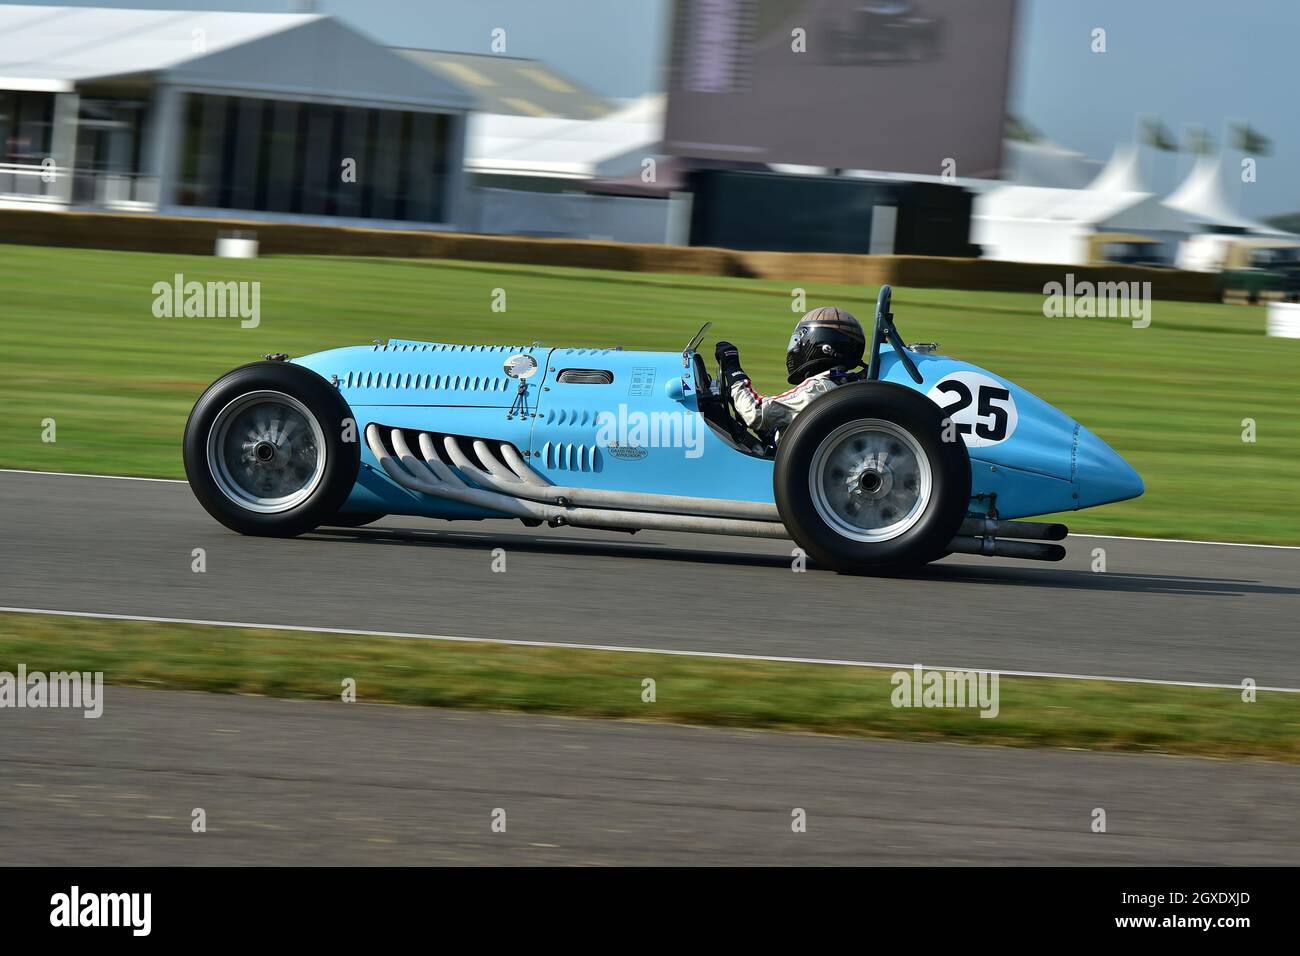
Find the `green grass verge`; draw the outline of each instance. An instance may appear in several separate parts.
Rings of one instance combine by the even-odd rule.
[[[877,669],[382,638],[326,636],[310,633],[4,614],[0,616],[0,670],[15,672],[21,662],[31,671],[102,671],[110,684],[339,701],[344,678],[353,678],[360,701],[907,739],[1038,747],[1166,753],[1300,762],[1300,695],[1262,693],[1255,703],[1243,703],[1239,691],[1026,678],[1001,678],[999,716],[986,720],[972,710],[893,708],[891,672]],[[656,702],[642,702],[643,679],[656,681]]]
[[[241,260],[0,245],[0,467],[180,477],[180,435],[191,404],[206,385],[229,368],[277,350],[296,354],[392,336],[475,343],[544,342],[549,345],[608,345],[665,350],[679,348],[706,319],[716,323],[709,337],[734,340],[761,389],[782,389],[783,348],[792,324],[791,283],[454,262],[292,257]],[[1300,544],[1300,374],[1300,341],[1265,339],[1263,307],[1156,301],[1151,327],[1134,330],[1126,320],[1044,318],[1041,295],[899,289],[894,310],[908,340],[939,340],[945,351],[1006,375],[1083,422],[1129,459],[1148,482],[1144,498],[1071,516],[1071,528],[1084,532]],[[247,331],[232,319],[159,319],[152,316],[153,285],[178,273],[197,280],[260,280],[262,324]],[[805,285],[808,305],[839,303],[870,319],[875,288]],[[57,444],[41,442],[41,421],[57,421]],[[491,312],[492,289],[506,290],[507,312]],[[1242,443],[1242,421],[1256,420],[1258,442]]]

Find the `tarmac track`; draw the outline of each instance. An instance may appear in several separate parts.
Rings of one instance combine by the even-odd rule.
[[[0,716],[0,836],[26,849],[9,864],[864,863],[1283,863],[1300,863],[1300,833],[1294,826],[1300,769],[1288,765],[858,740],[352,704],[282,701],[109,687],[102,718],[85,721],[77,711],[6,710]],[[243,539],[214,524],[180,484],[0,472],[0,605],[16,607],[707,651],[1091,674],[1300,687],[1300,665],[1292,648],[1300,551],[1090,538],[1076,539],[1064,564],[1042,567],[955,557],[907,579],[869,579],[791,570],[788,543],[686,536],[523,531],[508,522],[453,525],[394,518],[356,531],[327,530],[295,540]],[[1107,549],[1107,573],[1088,571],[1095,546]],[[189,830],[196,806],[207,813],[207,833]],[[206,549],[207,572],[191,571],[193,548]],[[793,809],[807,812],[807,833],[791,832]],[[505,549],[507,571],[492,573],[492,548]],[[1107,810],[1107,833],[1091,831],[1094,809]],[[497,808],[506,811],[506,833],[490,829]]]
[[[1294,864],[1300,861],[1300,832],[1294,824],[1300,766],[883,741],[355,704],[291,701],[107,687],[103,715],[94,721],[68,710],[10,710],[0,713],[0,833],[8,864],[92,865],[642,864]],[[205,811],[206,833],[190,831],[195,807]],[[805,811],[806,833],[791,830],[795,808]],[[1106,812],[1106,833],[1091,829],[1098,808]],[[492,831],[493,813],[504,810],[505,832]]]
[[[791,542],[643,532],[634,536],[569,529],[529,530],[512,521],[446,523],[393,517],[359,530],[327,529],[292,540],[244,538],[218,525],[198,506],[184,484],[0,472],[0,606],[202,619],[812,658],[1225,683],[1300,688],[1300,653],[1296,653],[1300,584],[1300,550],[1079,537],[1068,539],[1069,557],[1057,565],[954,556],[905,578],[859,578],[819,570],[791,571]],[[206,551],[206,573],[191,571],[195,547]],[[1095,548],[1105,549],[1106,573],[1091,572]],[[506,573],[492,572],[495,548],[505,549]]]

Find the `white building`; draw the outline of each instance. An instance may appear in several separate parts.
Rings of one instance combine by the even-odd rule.
[[[664,97],[652,93],[601,117],[593,119],[477,112],[470,119],[465,165],[477,187],[478,232],[600,239],[645,243],[685,243],[690,209],[689,197],[669,194],[672,189],[637,191],[657,195],[603,194],[590,190],[593,181],[627,180],[668,184],[678,179],[674,163],[662,153]]]
[[[474,100],[461,86],[429,72],[328,16],[0,5],[0,203],[56,207],[85,206],[259,218],[414,224],[424,227],[454,227],[472,216],[462,161],[467,113]]]

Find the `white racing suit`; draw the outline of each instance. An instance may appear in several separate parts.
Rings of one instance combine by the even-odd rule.
[[[755,392],[748,376],[733,375],[730,390],[733,406],[747,426],[757,432],[768,435],[784,431],[792,422],[795,416],[820,395],[841,385],[860,380],[861,376],[836,368],[811,376],[795,387],[779,395],[764,397]]]

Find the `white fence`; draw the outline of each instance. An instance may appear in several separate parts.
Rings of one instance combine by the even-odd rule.
[[[0,163],[0,198],[36,204],[63,205],[75,204],[115,209],[151,209],[157,206],[158,186],[156,177],[118,172],[73,170],[51,164],[26,164]]]

